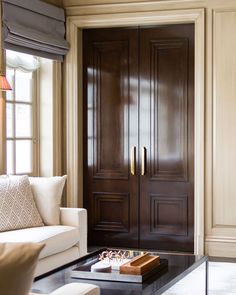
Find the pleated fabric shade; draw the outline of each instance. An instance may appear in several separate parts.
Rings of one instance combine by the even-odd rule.
[[[3,42],[4,48],[24,53],[60,61],[62,61],[64,57],[69,50],[69,44],[65,39],[65,13],[63,9],[49,4],[39,0],[2,0],[3,16],[3,25],[4,31]]]

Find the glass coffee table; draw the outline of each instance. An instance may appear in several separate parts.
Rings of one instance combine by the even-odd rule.
[[[200,256],[188,254],[178,254],[149,251],[146,251],[152,255],[159,255],[162,261],[167,261],[168,266],[164,267],[159,272],[153,273],[145,279],[142,283],[122,281],[112,280],[104,274],[103,278],[95,279],[89,277],[89,273],[87,271],[87,265],[91,265],[92,261],[95,261],[101,252],[107,250],[106,248],[102,248],[91,253],[72,262],[36,278],[31,289],[35,293],[39,293],[47,294],[64,285],[72,282],[89,283],[99,286],[101,290],[101,295],[107,295],[109,294],[114,295],[145,294],[149,295],[154,294],[162,294],[172,287],[172,292],[176,283],[184,278],[189,274],[198,269],[201,268],[201,278],[196,283],[195,280],[191,281],[191,288],[201,288],[201,294],[208,294],[208,256]],[[74,269],[78,268],[83,269],[85,265],[86,269],[84,279],[80,272],[80,278],[73,277]],[[143,251],[129,249],[124,251],[128,251],[132,253],[132,256],[142,255]],[[195,282],[197,286],[193,286]],[[173,294],[180,294],[178,293],[170,293]]]

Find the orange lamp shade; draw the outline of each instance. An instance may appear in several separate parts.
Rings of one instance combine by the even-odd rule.
[[[10,85],[5,76],[6,75],[0,75],[0,91],[3,91],[12,90],[11,86]]]

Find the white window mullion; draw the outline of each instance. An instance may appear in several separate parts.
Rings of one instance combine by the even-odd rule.
[[[39,120],[40,116],[40,107],[38,98],[39,96],[39,86],[38,88],[39,82],[39,69],[37,69],[33,74],[33,89],[32,94],[34,98],[32,101],[32,112],[36,115],[31,118],[33,118],[32,122],[33,126],[32,132],[33,130],[33,138],[32,142],[33,150],[33,167],[34,175],[39,175],[39,165],[40,159],[39,144],[40,124]]]

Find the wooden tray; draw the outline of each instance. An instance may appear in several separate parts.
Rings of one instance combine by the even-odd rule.
[[[147,272],[160,265],[160,257],[158,256],[153,256],[147,253],[142,255],[137,256],[128,262],[120,266],[120,274],[121,274],[142,275]]]

